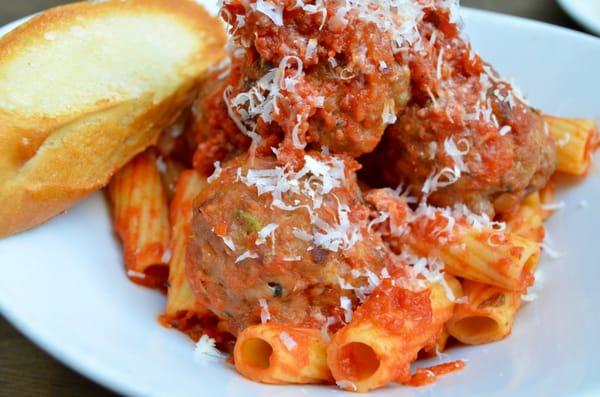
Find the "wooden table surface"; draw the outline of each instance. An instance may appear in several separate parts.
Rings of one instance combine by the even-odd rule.
[[[14,397],[21,396],[84,396],[88,397],[103,396],[111,396],[115,394],[90,381],[55,360],[26,339],[0,315],[0,396]],[[579,27],[551,0],[462,0],[463,5],[491,10],[549,22],[575,29]],[[70,2],[58,0],[0,0],[0,26],[19,18],[47,8]]]

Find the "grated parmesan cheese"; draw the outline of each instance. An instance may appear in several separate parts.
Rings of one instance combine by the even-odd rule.
[[[352,382],[347,380],[338,380],[337,382],[336,380],[336,385],[342,389],[349,389],[355,392],[358,390],[356,385]]]
[[[277,2],[275,4],[268,0],[258,0],[251,7],[257,11],[262,13],[268,17],[275,25],[279,26],[283,26],[283,6]]]
[[[215,181],[221,176],[222,170],[220,161],[216,161],[214,164],[214,171],[212,175],[207,178],[207,182],[209,183],[213,183]]]
[[[261,245],[266,243],[267,238],[271,237],[272,244],[274,249],[275,243],[275,231],[279,226],[278,224],[272,223],[271,223],[260,230],[257,234],[256,245]]]
[[[172,257],[172,252],[170,249],[166,249],[163,253],[162,257],[161,258],[161,262],[165,264],[169,263]]]
[[[226,246],[231,250],[234,251],[236,250],[236,247],[234,243],[230,237],[226,236],[222,237],[221,238]]]
[[[327,317],[326,321],[321,328],[321,334],[323,341],[327,343],[328,342],[330,341],[329,331],[329,327],[334,324],[338,321],[333,317]]]
[[[159,155],[156,159],[156,165],[159,172],[163,174],[166,173],[167,169],[167,166],[163,157]]]
[[[439,53],[437,61],[436,70],[436,74],[437,80],[441,81],[442,79],[442,70],[443,62],[444,48],[442,48]]]
[[[391,99],[391,100],[385,103],[382,115],[382,119],[383,123],[387,125],[391,125],[395,123],[397,121],[397,117],[395,113],[395,103],[393,99]]]
[[[351,300],[347,297],[345,296],[341,296],[340,299],[340,306],[344,311],[344,320],[346,323],[350,323],[352,319],[353,310],[352,309],[352,304]]]
[[[251,251],[246,251],[243,253],[238,257],[237,258],[235,262],[236,264],[245,260],[250,259],[255,259],[259,258],[259,255]]]
[[[532,302],[538,299],[538,295],[535,293],[529,293],[521,296],[521,300],[528,303]]]
[[[552,259],[558,259],[562,257],[563,253],[557,250],[550,246],[548,242],[543,242],[539,244],[541,245],[540,246],[545,253]]]
[[[469,301],[468,296],[463,296],[461,297],[456,299],[455,302],[457,304],[467,304]]]
[[[282,259],[287,262],[292,262],[301,261],[302,259],[302,257],[300,256],[286,256]]]
[[[356,225],[350,222],[350,208],[345,204],[337,202],[337,222],[329,223],[320,218],[316,212],[322,206],[324,197],[335,189],[345,184],[345,166],[343,160],[335,157],[322,161],[305,154],[304,159],[304,166],[297,172],[292,171],[285,167],[277,166],[273,169],[261,170],[248,170],[246,176],[239,174],[239,180],[248,186],[255,186],[259,195],[270,193],[272,197],[271,206],[287,211],[294,211],[300,209],[307,210],[311,220],[312,232],[305,231],[295,228],[292,234],[301,240],[310,242],[319,247],[335,252],[352,248],[356,243],[362,239],[361,225]],[[304,196],[310,200],[311,205],[299,205],[299,202],[285,203],[284,194],[295,194]]]
[[[379,216],[368,223],[368,230],[371,231],[373,226],[378,225],[376,224],[381,224],[388,220],[390,216],[391,215],[387,212],[380,212]]]
[[[229,86],[224,92],[223,98],[228,110],[228,114],[242,133],[248,136],[256,142],[260,142],[260,136],[255,132],[256,126],[255,118],[259,117],[267,123],[273,121],[273,115],[278,113],[278,108],[277,101],[281,96],[282,91],[293,91],[298,79],[302,75],[303,64],[302,60],[296,56],[284,56],[278,67],[270,70],[260,79],[256,83],[250,90],[237,94],[232,100],[230,97],[233,87]],[[286,77],[285,72],[289,68],[292,61],[296,63],[296,70],[291,76]]]
[[[470,150],[470,145],[468,139],[463,138],[458,141],[458,144],[463,146],[465,149],[460,150],[457,145],[452,138],[447,138],[444,142],[444,149],[447,155],[451,157],[455,164],[461,172],[468,173],[470,168],[464,163],[464,156],[468,154]]]
[[[194,352],[196,358],[212,357],[221,359],[226,356],[216,348],[216,341],[212,338],[207,335],[202,335],[198,341],[195,346]]]
[[[456,164],[453,168],[447,167],[444,168],[440,171],[431,175],[427,178],[422,187],[422,193],[426,196],[440,189],[451,185],[455,183],[459,180],[461,176],[461,171]]]
[[[566,207],[566,203],[563,201],[556,203],[550,203],[542,204],[541,207],[543,210],[550,211],[558,211],[563,209]]]
[[[297,343],[286,331],[280,333],[279,337],[280,339],[287,349],[287,350],[291,351],[295,349],[297,347]]]
[[[512,127],[510,126],[502,126],[498,132],[498,133],[500,136],[504,136],[508,134],[512,131]]]
[[[271,320],[271,315],[269,311],[268,304],[265,299],[261,298],[260,300],[259,298],[259,304],[261,308],[261,313],[260,315],[262,324],[266,324],[267,322]]]
[[[133,270],[128,270],[127,273],[128,276],[130,277],[143,279],[147,276],[144,273],[135,271]]]
[[[318,42],[315,38],[311,38],[308,42],[306,49],[305,55],[306,59],[309,59],[315,57],[317,52],[317,46]]]

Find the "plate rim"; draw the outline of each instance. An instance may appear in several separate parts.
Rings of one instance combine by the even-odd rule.
[[[557,0],[557,1],[564,12],[565,11],[576,22],[587,30],[595,34],[600,36],[600,18],[596,19],[589,16],[584,12],[579,7],[569,0]]]
[[[38,329],[28,326],[23,316],[19,315],[17,310],[11,311],[3,301],[0,290],[0,314],[16,329],[32,343],[50,355],[51,357],[75,372],[104,388],[123,395],[148,395],[149,391],[141,385],[119,376],[119,371],[113,369],[109,366],[102,366],[94,365],[93,360],[87,360],[58,344],[53,343],[51,339]],[[461,15],[470,17],[499,19],[511,23],[512,27],[518,25],[524,25],[526,29],[545,30],[570,36],[574,39],[586,41],[595,45],[600,49],[600,38],[588,33],[576,31],[568,28],[537,20],[467,7],[461,7]],[[16,20],[0,27],[0,37],[1,37],[39,14],[37,13]],[[597,395],[600,391],[600,387],[582,392],[578,397]],[[562,4],[565,0],[557,0]]]

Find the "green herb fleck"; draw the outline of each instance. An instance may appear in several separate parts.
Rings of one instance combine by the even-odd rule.
[[[260,221],[251,213],[241,210],[235,211],[235,216],[239,218],[244,222],[242,226],[247,233],[257,232],[261,230],[262,228]]]

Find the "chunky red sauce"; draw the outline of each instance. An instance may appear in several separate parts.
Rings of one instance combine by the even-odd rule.
[[[429,298],[430,290],[424,290],[420,292],[414,292],[393,286],[391,280],[384,280],[380,286],[366,302],[356,310],[353,316],[356,321],[359,322],[364,320],[373,321],[377,326],[387,330],[392,333],[399,334],[413,335],[422,332],[431,325],[432,319],[431,303]]]
[[[339,13],[342,2],[325,1],[323,12],[305,12],[296,0],[270,0],[280,8],[284,23],[277,23],[277,15],[259,11],[252,1],[226,0],[221,16],[231,25],[231,66],[216,71],[204,85],[195,107],[195,121],[186,133],[199,144],[193,159],[195,169],[208,176],[214,172],[216,160],[222,162],[212,184],[198,196],[194,211],[193,233],[188,249],[187,277],[198,300],[219,318],[219,330],[236,335],[249,325],[267,321],[334,332],[350,322],[370,321],[392,335],[411,337],[425,345],[434,341],[443,324],[433,318],[429,289],[417,292],[397,286],[394,281],[404,282],[409,272],[400,255],[407,242],[395,228],[407,226],[410,237],[432,243],[452,243],[451,220],[441,212],[409,222],[417,211],[417,202],[404,202],[382,190],[369,190],[373,186],[395,187],[402,182],[415,199],[441,206],[464,204],[478,214],[510,213],[526,194],[545,185],[554,168],[554,144],[544,133],[540,114],[526,104],[509,83],[500,79],[461,35],[449,11],[436,2],[417,1],[424,15],[415,27],[420,37],[415,42],[399,44],[373,22],[359,17],[355,8],[345,18]],[[299,193],[273,173],[297,172],[313,160],[312,176],[305,174],[290,183],[295,186],[310,186],[332,170],[322,165],[333,159],[344,162],[343,182],[329,180],[326,191]],[[464,367],[460,361],[419,370],[407,383],[415,386],[430,383],[435,377]],[[347,237],[352,225],[360,225],[360,238],[344,247],[330,241],[332,235]],[[212,329],[192,318],[170,319],[170,325],[191,330]],[[408,362],[423,346],[413,346],[394,377],[408,375]],[[386,211],[390,220],[381,227],[368,223]],[[258,236],[266,227],[274,225],[278,228],[269,238]],[[490,233],[480,235],[481,240],[502,239]],[[266,180],[251,181],[250,170]],[[497,263],[499,270],[508,269],[511,263]],[[457,227],[468,227],[462,218]],[[524,275],[524,286],[532,281]]]
[[[420,387],[428,385],[437,381],[438,377],[463,369],[465,365],[464,361],[460,360],[450,362],[441,364],[426,368],[418,368],[408,381],[402,382],[402,384],[415,387]]]

